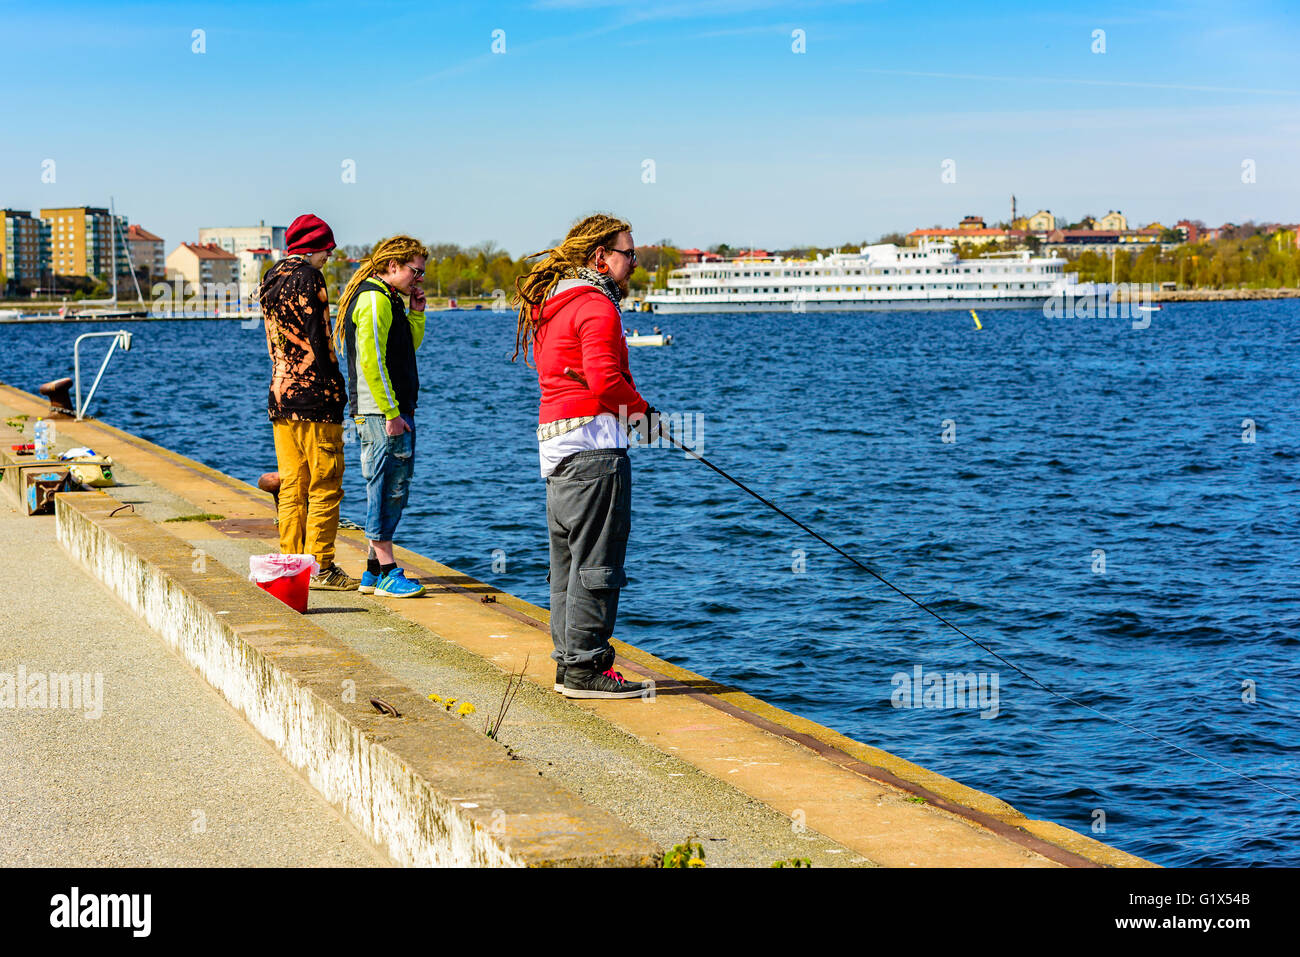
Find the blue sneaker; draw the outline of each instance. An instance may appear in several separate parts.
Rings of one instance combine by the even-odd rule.
[[[363,594],[370,594],[374,592],[376,586],[380,579],[380,575],[371,572],[367,569],[362,576],[358,587],[358,591]]]
[[[381,578],[375,585],[373,594],[377,596],[400,598],[411,598],[423,595],[426,590],[424,586],[405,577],[401,568],[395,568]]]

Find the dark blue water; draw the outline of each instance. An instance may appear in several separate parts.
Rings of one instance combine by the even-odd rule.
[[[644,394],[661,409],[701,414],[704,453],[1055,690],[1214,762],[1210,764],[1051,695],[905,601],[703,467],[666,448],[634,451],[634,522],[619,636],[661,656],[1005,799],[1032,817],[1047,818],[1166,865],[1300,864],[1300,819],[1294,797],[1300,793],[1300,492],[1300,302],[1170,305],[1143,331],[1120,319],[1046,320],[1034,313],[985,311],[980,333],[964,313],[660,317],[678,339],[670,349],[633,349],[633,371]],[[514,317],[482,312],[431,314],[422,353],[417,480],[398,541],[539,604],[547,603],[544,486],[537,473],[535,374],[511,362]],[[92,411],[108,421],[250,482],[276,464],[264,405],[269,367],[262,330],[234,322],[134,323],[135,348],[115,358]],[[0,326],[0,379],[28,389],[71,370],[71,340],[89,325]],[[997,673],[999,714],[985,721],[976,708],[895,708],[893,675],[927,672]],[[350,445],[344,514],[361,520],[363,501],[355,442]],[[1255,442],[1243,442],[1243,419],[1255,422]],[[944,419],[954,422],[956,442],[943,443]],[[493,571],[495,549],[505,553],[506,571]],[[1258,700],[1242,701],[1249,680]]]

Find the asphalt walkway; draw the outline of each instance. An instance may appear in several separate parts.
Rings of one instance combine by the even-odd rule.
[[[244,720],[107,589],[80,569],[56,541],[54,516],[25,517],[7,504],[0,505],[0,594],[6,595],[0,617],[0,826],[0,866],[383,866],[387,863]],[[73,675],[79,696],[70,685],[50,675]]]

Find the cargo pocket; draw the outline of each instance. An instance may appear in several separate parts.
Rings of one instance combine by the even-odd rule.
[[[579,569],[579,576],[583,587],[590,591],[597,591],[624,587],[628,584],[623,567],[601,566]]]
[[[317,483],[337,483],[344,469],[344,453],[342,444],[331,441],[321,441],[318,446]]]

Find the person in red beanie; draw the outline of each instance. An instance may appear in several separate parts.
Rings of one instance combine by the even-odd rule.
[[[335,563],[335,544],[342,496],[344,458],[342,425],[348,390],[339,366],[331,335],[327,286],[321,270],[335,246],[331,228],[313,213],[297,217],[286,231],[287,257],[272,265],[261,285],[260,296],[272,369],[268,403],[281,482],[277,510],[281,553],[313,555],[321,568],[310,584],[313,589],[354,590],[359,584]]]

